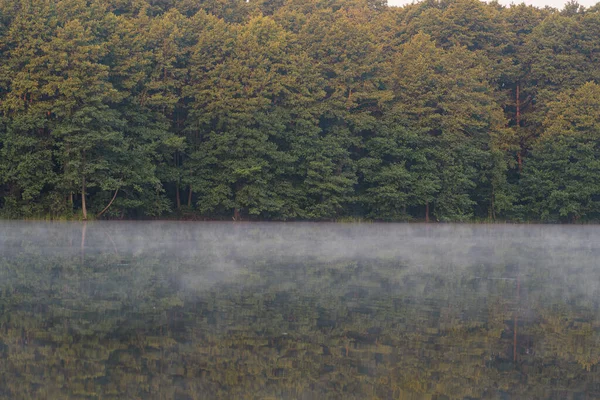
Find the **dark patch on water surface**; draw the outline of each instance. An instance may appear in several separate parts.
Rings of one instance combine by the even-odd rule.
[[[148,398],[269,398],[312,399],[316,398],[557,399],[593,398],[600,395],[600,267],[600,227],[546,227],[542,226],[261,224],[87,223],[85,243],[81,243],[82,224],[4,223],[0,223],[0,396],[4,398]]]

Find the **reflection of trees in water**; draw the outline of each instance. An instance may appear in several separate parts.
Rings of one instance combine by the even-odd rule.
[[[399,263],[395,256],[325,260],[320,256],[277,263],[278,252],[245,251],[250,245],[229,253],[230,243],[190,253],[188,246],[197,239],[188,236],[177,253],[158,243],[156,250],[124,251],[125,238],[110,234],[119,251],[92,225],[87,226],[85,262],[82,266],[80,242],[71,239],[72,231],[52,236],[54,252],[44,251],[25,238],[0,263],[0,397],[19,398],[338,398],[415,398],[426,394],[459,398],[498,398],[504,393],[515,398],[575,398],[580,395],[599,396],[600,326],[598,299],[581,281],[597,277],[589,267],[595,249],[578,249],[582,262],[575,266],[566,262],[565,249],[521,246],[539,262],[512,263],[511,243],[487,249],[483,257],[468,265],[457,265],[454,260],[479,251],[475,247],[454,248],[450,259],[433,255],[437,268]],[[567,271],[543,267],[563,263]],[[129,238],[129,243],[140,243],[138,238]]]

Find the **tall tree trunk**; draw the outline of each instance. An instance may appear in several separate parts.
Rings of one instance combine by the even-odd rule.
[[[82,178],[82,192],[81,196],[82,202],[82,206],[83,220],[87,220],[87,216],[86,197],[86,183],[85,174]]]
[[[520,83],[517,83],[516,90],[516,127],[518,133],[521,125],[521,114],[520,91]],[[519,149],[517,153],[518,167],[520,174],[522,171],[522,145],[521,140],[519,144]]]
[[[69,207],[70,206],[71,211],[73,210],[74,200],[73,192],[71,191],[67,197],[67,202]],[[69,168],[68,163],[67,163],[64,168],[64,175],[68,175],[69,171]],[[66,153],[68,154],[70,150],[70,147],[68,143],[66,146]]]
[[[83,221],[87,220],[87,216],[86,197],[86,181],[85,172],[82,176],[82,191],[81,195],[82,201],[82,205]],[[85,149],[82,154],[82,169],[85,170],[86,160],[86,156]]]
[[[190,184],[189,188],[188,197],[187,206],[191,208],[192,204],[192,188]]]
[[[180,210],[181,208],[180,187],[180,183],[179,178],[177,178],[176,187],[176,204],[177,210]],[[178,170],[180,165],[180,156],[179,151],[175,151],[173,155],[173,159],[175,168]]]
[[[492,192],[490,198],[490,204],[489,217],[493,222],[495,219],[495,206],[494,202],[495,198],[495,191],[493,185],[492,187]]]
[[[516,90],[516,125],[518,129],[520,127],[521,115],[520,93],[520,85],[521,84],[517,83]]]
[[[425,211],[425,222],[428,223],[430,222],[429,213],[429,202],[426,202]]]

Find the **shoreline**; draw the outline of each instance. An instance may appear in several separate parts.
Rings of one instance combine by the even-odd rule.
[[[545,226],[600,226],[600,221],[578,222],[554,222],[532,221],[446,221],[426,222],[422,220],[402,221],[360,220],[286,220],[240,220],[236,221],[223,219],[184,219],[168,218],[146,219],[90,219],[86,220],[76,219],[58,219],[30,218],[15,219],[7,218],[0,218],[0,223],[7,222],[37,222],[60,223],[104,223],[159,222],[199,223],[208,224],[222,224],[226,223],[237,224],[312,224],[347,225],[371,225],[375,224],[388,225],[424,225],[435,226],[458,225],[498,225],[517,226],[521,225],[526,226],[538,225]]]

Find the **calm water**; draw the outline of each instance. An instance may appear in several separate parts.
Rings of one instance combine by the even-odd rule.
[[[19,399],[328,399],[600,399],[600,227],[538,226],[264,224],[204,223],[0,223],[0,398]]]

